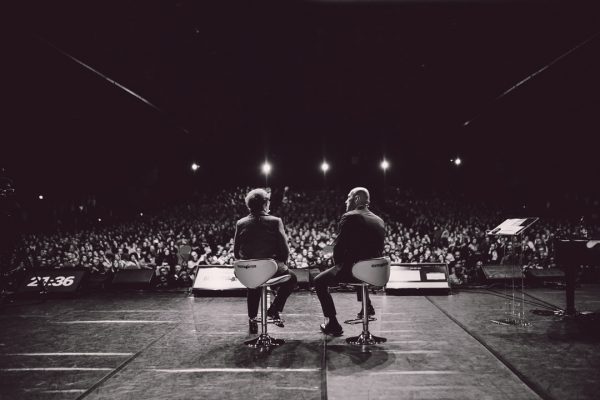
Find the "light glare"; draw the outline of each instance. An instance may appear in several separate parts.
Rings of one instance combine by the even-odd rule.
[[[266,161],[265,162],[262,166],[262,170],[263,174],[268,175],[269,175],[272,169],[272,167],[270,163]]]

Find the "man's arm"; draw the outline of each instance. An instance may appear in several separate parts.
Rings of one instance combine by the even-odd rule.
[[[289,257],[289,251],[288,240],[282,220],[279,217],[278,222],[278,228],[280,235],[280,241],[279,252],[278,256],[282,257],[280,261],[286,263]]]
[[[233,248],[234,257],[237,259],[241,259],[240,250],[240,246],[238,238],[238,230],[239,222],[240,221],[236,222],[236,227],[234,237],[234,250]]]
[[[343,215],[340,220],[338,227],[338,233],[333,245],[333,258],[335,264],[340,264],[344,262],[346,258],[349,251],[349,247],[351,246],[351,224],[352,218],[347,215]]]

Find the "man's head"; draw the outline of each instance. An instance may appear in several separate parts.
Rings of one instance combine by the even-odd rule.
[[[246,195],[245,200],[246,205],[249,211],[252,213],[268,212],[268,206],[270,201],[270,197],[268,193],[263,189],[253,189]]]
[[[364,207],[369,205],[370,201],[370,197],[369,192],[366,188],[362,187],[354,187],[349,193],[347,198],[345,202],[346,206],[346,211],[351,211],[356,209],[360,207]]]

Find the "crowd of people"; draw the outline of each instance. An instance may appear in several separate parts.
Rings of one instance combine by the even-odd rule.
[[[243,187],[199,196],[188,203],[175,206],[154,215],[145,215],[126,222],[72,232],[57,232],[50,234],[31,234],[23,237],[19,263],[36,268],[83,268],[94,274],[111,274],[120,269],[155,269],[154,285],[159,288],[190,287],[201,265],[228,265],[233,263],[233,241],[236,220],[248,213],[243,200],[249,188]],[[489,236],[485,234],[510,214],[483,203],[467,203],[463,198],[421,196],[409,191],[390,189],[384,199],[375,200],[371,207],[385,221],[387,233],[385,241],[384,255],[397,263],[447,263],[451,282],[457,285],[471,284],[483,281],[482,266],[498,264],[520,264],[524,270],[556,267],[552,240],[582,228],[577,221],[568,222],[549,219],[539,220],[518,242],[506,237]],[[324,269],[332,265],[332,246],[346,193],[337,190],[297,191],[287,187],[272,194],[272,213],[283,219],[290,246],[289,267]],[[588,230],[598,233],[598,227],[587,226]]]

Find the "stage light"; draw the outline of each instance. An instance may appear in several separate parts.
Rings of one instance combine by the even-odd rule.
[[[384,158],[380,165],[380,166],[385,172],[390,166],[389,162],[385,159]]]
[[[100,222],[103,220],[100,218],[98,218],[97,221]]]
[[[325,161],[323,161],[323,163],[321,165],[321,170],[324,172],[322,173],[326,173],[330,168],[329,164]]]
[[[142,217],[143,217],[144,214],[140,212],[139,214],[141,218]]]
[[[458,157],[457,158],[453,160],[453,161],[456,166],[460,166],[462,164],[462,160]]]
[[[43,200],[44,198],[44,196],[43,195],[39,195],[38,198],[39,200]]]
[[[265,161],[261,168],[262,169],[262,173],[266,175],[267,176],[269,175],[272,169],[272,168],[271,164],[267,161]]]
[[[196,171],[201,167],[196,163],[195,162],[191,164],[191,167],[192,171]]]

